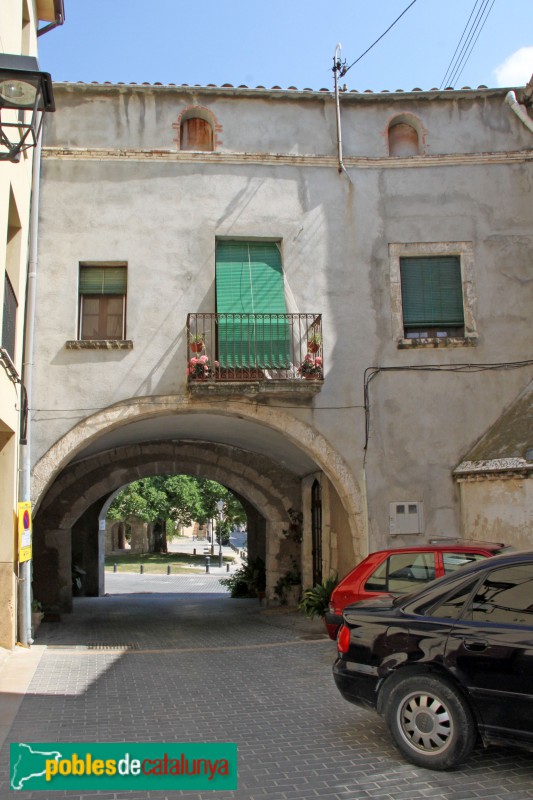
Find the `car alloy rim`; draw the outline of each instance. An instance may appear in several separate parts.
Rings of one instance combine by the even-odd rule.
[[[399,708],[397,714],[398,727],[405,741],[413,748],[428,754],[441,753],[450,743],[453,731],[453,723],[447,708],[439,698],[432,694],[418,692],[409,695],[402,703]]]

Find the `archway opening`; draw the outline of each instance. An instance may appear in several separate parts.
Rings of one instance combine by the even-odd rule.
[[[326,441],[293,418],[285,420],[283,410],[227,402],[223,410],[195,400],[193,409],[171,398],[162,398],[160,403],[150,405],[150,414],[142,403],[118,405],[75,427],[45,453],[34,469],[35,485],[43,487],[35,499],[34,540],[34,592],[45,608],[61,613],[72,608],[71,570],[74,538],[81,534],[90,550],[90,558],[97,561],[106,531],[100,528],[102,509],[120,489],[134,481],[156,476],[185,475],[216,481],[239,499],[246,511],[249,552],[251,530],[255,531],[257,553],[264,554],[266,579],[265,604],[280,603],[280,588],[285,594],[285,601],[294,603],[298,593],[311,586],[318,571],[313,568],[312,528],[320,518],[322,575],[325,579],[334,571],[344,575],[365,551],[358,520],[359,489],[340,459]],[[321,517],[313,511],[311,488],[315,480],[320,485]],[[102,595],[106,590],[102,581],[94,581],[90,593]]]

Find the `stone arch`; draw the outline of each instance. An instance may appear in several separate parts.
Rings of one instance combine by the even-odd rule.
[[[36,560],[35,584],[39,598],[53,608],[68,610],[71,604],[68,581],[70,571],[69,542],[79,520],[84,531],[82,540],[72,537],[72,553],[76,542],[88,542],[86,513],[92,515],[93,521],[99,516],[101,508],[118,489],[131,481],[158,474],[190,474],[215,480],[237,494],[258,511],[264,522],[263,553],[267,568],[267,592],[271,598],[276,582],[287,570],[294,555],[292,543],[283,535],[289,524],[288,510],[301,503],[299,479],[270,459],[235,447],[207,442],[185,442],[164,441],[128,445],[91,456],[66,466],[44,497],[35,519],[34,548],[39,556]],[[81,545],[81,551],[91,553],[93,567],[83,564],[87,571],[87,580],[102,593],[104,585],[103,565],[94,548]],[[52,553],[57,555],[53,562],[61,565],[61,580],[55,580],[46,564]],[[103,540],[97,546],[102,550]]]
[[[361,520],[361,496],[359,487],[350,470],[340,455],[321,434],[305,423],[290,415],[281,409],[228,399],[223,408],[214,409],[210,401],[178,395],[144,398],[134,398],[106,408],[82,420],[56,442],[35,465],[32,474],[32,497],[34,508],[38,509],[45,493],[61,470],[89,445],[96,442],[103,435],[131,423],[152,417],[199,412],[246,419],[279,432],[310,457],[317,465],[317,471],[322,471],[334,486],[346,513],[355,552],[359,549],[358,544],[364,526]]]
[[[104,496],[113,495],[123,486],[133,481],[154,475],[175,474],[189,474],[214,480],[241,495],[256,508],[261,508],[269,519],[284,523],[287,509],[298,504],[298,483],[291,474],[265,457],[254,455],[255,467],[249,465],[246,452],[231,446],[198,442],[151,442],[147,444],[129,445],[93,456],[66,467],[44,498],[39,511],[47,516],[54,525],[62,529],[71,528],[84,511]],[[276,483],[270,477],[275,469],[278,479]],[[281,484],[285,488],[282,493],[279,488]]]
[[[54,443],[35,465],[32,476],[34,496],[35,583],[38,597],[50,608],[67,610],[71,604],[70,569],[72,543],[80,544],[79,531],[90,547],[104,499],[116,488],[144,475],[182,472],[213,478],[242,496],[256,515],[255,524],[265,548],[267,567],[267,591],[271,596],[278,577],[282,577],[290,567],[294,557],[300,559],[305,585],[311,580],[306,513],[306,484],[311,475],[319,475],[329,499],[325,528],[328,532],[328,568],[337,568],[332,554],[342,551],[349,562],[366,551],[366,528],[359,487],[349,467],[327,439],[306,423],[280,408],[227,398],[222,406],[215,406],[210,400],[182,395],[130,399],[106,408],[81,421]],[[177,441],[145,439],[143,444],[128,444],[124,437],[122,447],[99,449],[99,444],[135,423],[163,421],[181,415],[186,423],[181,429],[189,429],[195,414],[242,421],[280,436],[309,462],[310,471],[304,475],[283,469],[275,453],[247,452],[232,445],[175,437]],[[287,536],[289,508],[303,510],[302,538]],[[90,556],[94,565],[94,547]]]

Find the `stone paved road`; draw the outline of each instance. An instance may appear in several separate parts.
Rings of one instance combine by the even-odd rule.
[[[215,576],[173,576],[180,593],[124,594],[123,576],[117,575],[107,582],[108,597],[76,600],[75,612],[58,623],[42,624],[36,643],[48,645],[9,733],[8,741],[236,741],[239,748],[239,789],[235,792],[118,792],[114,793],[12,792],[8,790],[8,746],[0,752],[0,798],[45,800],[58,797],[88,800],[101,796],[115,800],[159,800],[182,797],[192,800],[465,800],[476,798],[515,800],[533,799],[533,760],[530,754],[504,749],[477,750],[469,763],[453,773],[437,773],[416,768],[403,761],[393,748],[384,725],[376,715],[350,706],[338,695],[330,675],[335,645],[320,635],[321,629],[283,611],[261,610],[256,600],[232,600],[220,591]],[[126,644],[136,649],[119,651]]]

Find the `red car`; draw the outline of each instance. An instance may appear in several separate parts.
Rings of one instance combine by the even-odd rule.
[[[331,639],[336,639],[337,633],[342,621],[342,612],[346,606],[362,600],[384,594],[398,595],[415,589],[430,581],[453,572],[461,567],[474,561],[501,553],[507,547],[499,543],[458,541],[454,543],[438,544],[416,547],[383,550],[372,553],[342,579],[332,593],[329,606],[329,612],[325,616],[325,624]]]

